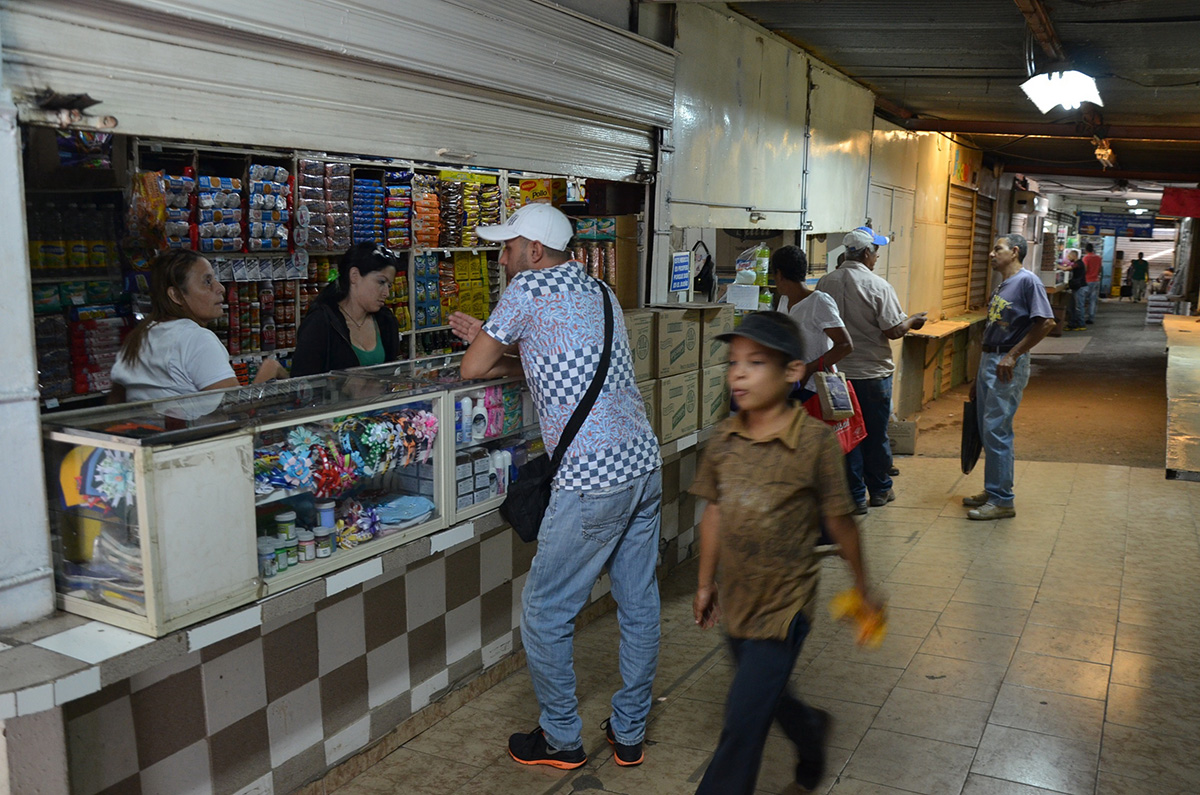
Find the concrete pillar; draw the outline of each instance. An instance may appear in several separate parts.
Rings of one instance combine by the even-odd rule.
[[[0,479],[0,505],[4,506],[4,517],[0,524],[0,629],[44,617],[54,611],[54,595],[40,430],[30,271],[27,244],[20,139],[16,110],[11,94],[3,82],[3,51],[0,47],[0,278],[5,286],[0,292],[0,340],[4,340],[0,355],[0,438],[4,438],[5,473]]]
[[[65,732],[60,707],[31,715],[0,722],[0,795],[70,795]]]

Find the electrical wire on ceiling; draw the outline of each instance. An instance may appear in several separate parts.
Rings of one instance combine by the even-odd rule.
[[[1145,83],[1130,77],[1113,73],[1099,75],[1103,78],[1112,78],[1132,83],[1140,87],[1156,89],[1167,88],[1195,87],[1200,86],[1200,80],[1176,83],[1164,84]]]
[[[1067,160],[1045,159],[1010,153],[1006,153],[1007,157],[1051,164],[1070,165],[1095,162],[1093,158],[1078,160]],[[937,131],[938,134],[955,144],[976,151],[990,153],[1001,151],[1000,149],[981,147],[955,138],[941,131]],[[1002,146],[1007,146],[1016,143],[1019,139],[1009,142]]]

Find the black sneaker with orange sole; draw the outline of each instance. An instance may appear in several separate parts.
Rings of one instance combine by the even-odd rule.
[[[644,760],[643,742],[639,742],[635,744],[628,745],[617,742],[608,718],[603,723],[608,742],[613,746],[616,764],[620,766],[633,766],[640,765]]]
[[[516,762],[527,765],[545,765],[565,770],[578,768],[587,762],[587,756],[582,747],[571,750],[560,750],[551,748],[547,742],[541,726],[528,733],[517,733],[510,736],[508,747],[509,754]]]

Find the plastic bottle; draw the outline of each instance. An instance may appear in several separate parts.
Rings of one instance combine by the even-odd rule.
[[[68,255],[68,267],[73,274],[84,276],[88,273],[90,258],[90,248],[87,234],[84,228],[84,219],[78,204],[70,203],[67,208],[67,213],[64,219]]]
[[[105,252],[107,260],[106,265],[113,268],[119,267],[120,263],[116,224],[115,219],[115,209],[113,205],[107,204],[99,207],[98,218],[99,229],[105,246]]]
[[[88,269],[93,273],[98,274],[107,271],[109,261],[108,244],[102,216],[100,211],[95,204],[88,204],[83,207],[83,226],[88,245]]]
[[[266,351],[271,351],[275,349],[277,344],[277,329],[273,317],[268,315],[263,322],[260,335],[261,350]]]
[[[456,418],[461,416],[461,424],[456,425],[457,438],[459,444],[464,444],[471,441],[472,437],[473,402],[469,396],[465,396],[459,400],[459,412],[456,413]]]
[[[41,250],[42,244],[42,228],[43,224],[42,211],[31,202],[26,202],[27,238],[30,266],[31,272],[37,273],[42,271],[43,267]]]
[[[487,410],[484,399],[482,395],[477,395],[473,400],[472,411],[470,415],[471,419],[471,440],[476,441],[480,441],[486,438],[486,433],[488,425],[488,417]]]
[[[60,274],[67,268],[67,261],[66,248],[63,235],[63,221],[57,207],[52,203],[47,203],[42,214],[42,228],[41,261],[43,270],[56,272]]]
[[[755,254],[755,265],[756,277],[755,284],[761,287],[767,287],[769,284],[768,278],[770,257],[770,249],[764,244],[757,247]]]

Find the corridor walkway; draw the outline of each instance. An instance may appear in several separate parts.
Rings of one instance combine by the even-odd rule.
[[[872,511],[862,524],[871,575],[890,598],[890,633],[879,651],[859,651],[847,630],[828,620],[828,598],[849,583],[840,559],[825,560],[818,619],[794,673],[794,688],[835,716],[826,778],[817,791],[844,795],[1033,795],[1050,791],[1078,795],[1165,795],[1200,792],[1200,587],[1197,525],[1200,485],[1165,481],[1162,470],[1086,464],[1018,462],[1016,518],[993,523],[968,523],[958,500],[981,489],[982,467],[965,479],[952,459],[902,459],[895,504]],[[577,665],[588,765],[569,773],[517,765],[504,752],[507,734],[535,726],[538,710],[523,668],[473,700],[343,787],[337,795],[413,794],[543,795],[575,793],[692,794],[716,743],[731,668],[719,633],[697,630],[690,617],[695,566],[687,566],[663,584],[663,645],[644,765],[617,768],[600,727],[616,684],[616,615],[611,612],[578,633]],[[798,793],[790,779],[794,753],[783,736],[770,737],[758,787],[762,793]]]

